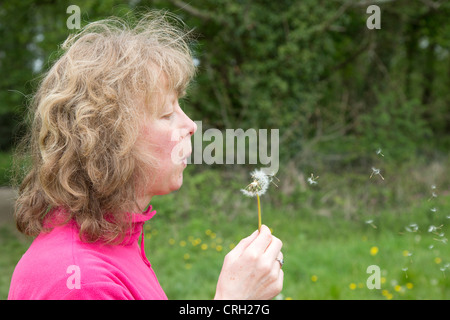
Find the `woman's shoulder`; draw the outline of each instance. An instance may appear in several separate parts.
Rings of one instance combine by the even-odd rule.
[[[118,287],[111,279],[111,270],[108,261],[103,260],[103,255],[108,257],[109,253],[101,253],[105,246],[100,244],[82,242],[79,237],[78,229],[71,223],[54,227],[50,232],[42,232],[33,242],[17,264],[12,276],[9,295],[8,299],[72,299],[95,298],[96,290],[104,295],[110,292],[114,298],[126,298],[127,290]],[[108,297],[99,297],[97,292],[97,298],[103,299]]]

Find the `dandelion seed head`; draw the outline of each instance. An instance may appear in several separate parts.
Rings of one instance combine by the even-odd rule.
[[[255,184],[255,182],[263,189],[267,190],[271,180],[268,175],[267,175],[261,170],[255,170],[251,173],[251,177],[255,180],[251,183]]]
[[[246,189],[242,189],[240,190],[245,196],[252,197],[256,196],[256,193],[254,192],[247,191]]]
[[[266,193],[267,190],[272,179],[272,177],[270,177],[261,170],[255,170],[250,174],[253,179],[253,181],[243,189],[241,189],[241,192],[245,195],[251,197],[255,197],[256,195],[260,196]]]

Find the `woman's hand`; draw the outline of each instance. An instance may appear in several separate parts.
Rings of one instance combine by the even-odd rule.
[[[248,300],[270,299],[276,296],[282,289],[284,276],[280,262],[276,259],[282,259],[281,247],[282,243],[279,239],[272,235],[268,227],[262,224],[260,232],[256,231],[248,237],[241,240],[237,246],[226,255],[217,285],[215,299],[239,300],[250,299]]]

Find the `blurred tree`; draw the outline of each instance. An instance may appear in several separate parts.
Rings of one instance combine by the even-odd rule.
[[[185,102],[194,120],[203,120],[203,128],[280,128],[281,158],[306,165],[314,165],[320,162],[327,165],[355,165],[367,162],[379,146],[390,151],[391,158],[401,161],[422,150],[435,150],[446,153],[450,146],[450,94],[448,90],[450,79],[450,2],[433,0],[410,1],[282,0],[278,1],[174,0],[85,1],[76,2],[81,10],[82,24],[112,15],[123,15],[135,8],[166,9],[175,13],[194,29],[197,39],[194,49],[200,71]],[[27,95],[31,93],[39,74],[58,56],[54,52],[71,31],[66,26],[68,1],[10,1],[0,3],[0,70],[4,76],[0,80],[0,148],[5,149],[11,146],[18,121],[23,115]],[[368,30],[366,7],[375,3],[381,7],[381,29]]]
[[[194,26],[200,35],[199,46],[200,73],[189,102],[199,111],[198,119],[206,119],[214,126],[231,127],[280,128],[283,158],[300,162],[305,165],[330,160],[329,164],[336,162],[341,165],[365,163],[379,146],[390,150],[390,157],[402,162],[427,147],[447,152],[450,145],[448,126],[450,122],[449,93],[443,90],[449,79],[449,26],[446,22],[450,16],[450,3],[446,1],[369,1],[365,2],[343,1],[188,1],[173,0],[169,2],[181,11],[188,25]],[[381,7],[381,30],[366,29],[367,6],[374,3]],[[154,3],[166,4],[167,0]]]

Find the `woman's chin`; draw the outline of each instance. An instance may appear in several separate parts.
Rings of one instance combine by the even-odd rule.
[[[173,177],[172,183],[170,185],[169,192],[166,193],[170,193],[178,190],[182,187],[183,181],[183,171],[181,171],[178,175]]]
[[[176,184],[175,183],[176,189],[176,190],[180,189],[183,183],[183,172],[181,172],[178,178],[178,180]]]
[[[173,173],[170,178],[165,181],[161,178],[154,182],[153,185],[146,189],[148,191],[147,194],[158,195],[164,195],[169,194],[180,189],[183,183],[183,173],[185,166],[182,165],[180,169]]]

